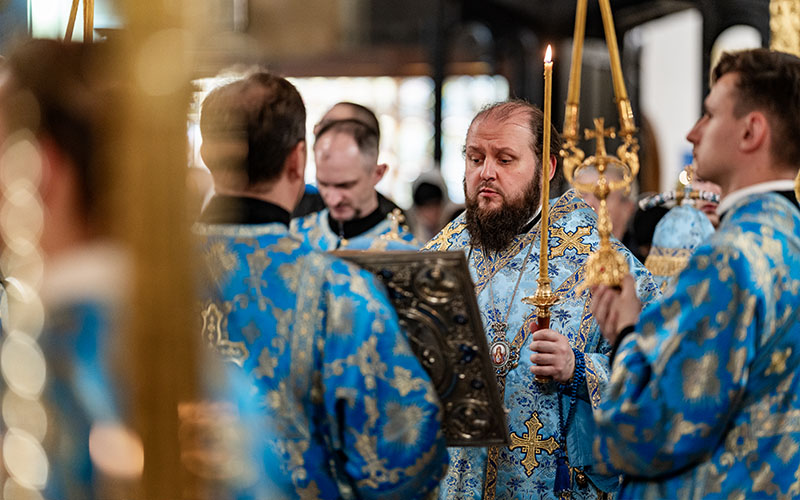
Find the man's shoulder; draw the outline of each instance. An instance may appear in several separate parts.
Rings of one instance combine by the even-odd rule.
[[[551,205],[549,218],[551,226],[557,227],[572,226],[588,226],[593,228],[597,226],[597,216],[595,212],[574,189],[570,189],[562,195]]]
[[[293,232],[307,232],[312,229],[319,227],[321,223],[327,215],[327,208],[317,211],[298,217],[292,218],[290,225],[290,230]]]
[[[421,248],[425,251],[436,251],[455,250],[467,246],[469,239],[469,233],[466,226],[465,213],[461,212],[454,220],[449,223],[435,236]]]

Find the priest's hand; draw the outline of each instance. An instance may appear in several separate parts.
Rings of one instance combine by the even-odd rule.
[[[574,353],[567,338],[554,330],[550,329],[542,329],[533,333],[533,339],[529,347],[534,352],[529,358],[534,365],[529,369],[534,375],[542,377],[551,377],[556,381],[564,383],[570,380],[573,375],[575,367],[575,360]]]
[[[637,324],[642,305],[636,294],[636,284],[631,275],[627,274],[623,279],[619,290],[603,285],[598,285],[591,288],[592,298],[592,313],[600,328],[602,335],[613,345],[620,331],[626,327]]]

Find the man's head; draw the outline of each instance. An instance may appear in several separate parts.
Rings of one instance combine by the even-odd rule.
[[[796,172],[800,154],[800,146],[796,139],[800,133],[800,59],[792,55],[761,49],[724,54],[711,74],[712,88],[704,103],[704,113],[686,137],[693,144],[698,176],[721,186],[723,195],[746,186],[761,182],[791,177]]]
[[[466,164],[464,182],[466,205],[466,220],[473,245],[478,245],[488,251],[502,251],[531,219],[540,205],[542,171],[541,170],[543,115],[539,109],[528,103],[516,100],[492,105],[484,109],[474,118],[468,130],[464,151]],[[551,159],[551,192],[556,195],[562,189],[563,179],[558,154],[561,144],[561,137],[552,126],[550,143]]]
[[[329,111],[315,128],[316,139],[314,147],[317,183],[321,195],[333,218],[343,222],[368,215],[378,207],[378,199],[375,187],[387,170],[387,165],[377,163],[379,148],[379,131],[374,114],[366,108],[350,103],[339,103]]]
[[[121,84],[115,76],[111,48],[105,44],[84,44],[39,40],[32,40],[17,48],[0,68],[0,150],[4,151],[26,137],[34,137],[42,158],[40,191],[45,208],[45,223],[41,243],[46,252],[54,253],[91,236],[106,233],[109,225],[107,205],[111,139],[115,126],[115,113],[121,106]]]
[[[305,159],[305,131],[306,111],[301,97],[295,87],[285,79],[265,72],[259,72],[213,90],[205,99],[202,106],[200,126],[203,141],[201,152],[204,161],[213,175],[217,192],[235,194],[259,194],[270,193],[279,197],[278,203],[293,209],[302,194]],[[276,189],[276,183],[289,179],[291,185]],[[281,204],[283,198],[289,200]]]

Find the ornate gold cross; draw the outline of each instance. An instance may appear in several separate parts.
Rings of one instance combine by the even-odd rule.
[[[405,222],[405,218],[399,208],[395,208],[388,216],[390,223],[390,229],[388,233],[382,234],[380,239],[398,241],[404,241],[400,233],[400,227]]]
[[[528,429],[528,433],[524,433],[521,437],[514,433],[510,434],[511,446],[508,448],[512,450],[518,448],[526,455],[521,462],[524,466],[528,477],[532,474],[534,469],[539,465],[536,455],[546,450],[550,455],[560,446],[552,436],[545,440],[538,433],[543,426],[539,419],[538,412],[533,412],[531,418],[524,423]]]
[[[595,130],[585,129],[584,135],[587,140],[594,139],[596,140],[596,157],[600,158],[601,157],[607,156],[607,152],[604,139],[607,137],[610,138],[615,138],[615,133],[614,128],[604,128],[604,118],[594,118]]]
[[[560,239],[558,246],[551,249],[551,258],[564,255],[565,251],[570,248],[574,249],[579,253],[589,253],[591,250],[591,245],[582,243],[581,239],[590,234],[590,229],[587,225],[583,227],[579,227],[572,233],[567,233],[563,227],[552,228],[551,237]]]

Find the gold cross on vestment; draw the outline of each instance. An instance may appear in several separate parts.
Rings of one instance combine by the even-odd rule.
[[[550,257],[554,258],[559,256],[563,256],[566,250],[571,248],[576,250],[578,254],[588,254],[591,250],[591,246],[581,241],[583,237],[589,235],[591,230],[588,226],[577,227],[573,233],[567,233],[565,229],[561,227],[551,228],[551,238],[557,238],[561,241],[558,245],[550,250]]]
[[[608,155],[607,154],[604,137],[615,138],[615,132],[613,128],[604,129],[604,118],[594,118],[595,129],[593,130],[585,129],[584,135],[587,140],[594,139],[596,140],[596,152],[595,157],[600,158]]]
[[[528,433],[524,433],[521,437],[514,433],[510,434],[511,445],[509,449],[513,450],[519,447],[525,455],[521,462],[524,466],[528,477],[532,474],[534,469],[539,466],[536,455],[546,450],[550,455],[560,446],[552,436],[545,440],[538,433],[543,426],[539,419],[538,412],[533,412],[531,418],[524,423],[528,429]]]

